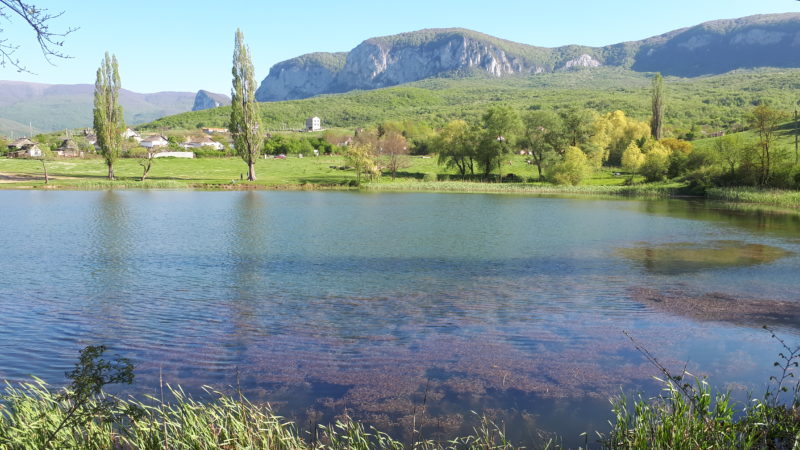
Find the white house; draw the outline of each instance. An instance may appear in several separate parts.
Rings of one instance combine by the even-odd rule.
[[[216,150],[223,150],[224,148],[223,144],[220,143],[213,140],[207,136],[203,136],[199,137],[187,138],[187,141],[180,145],[185,149],[206,147],[215,149]]]
[[[204,127],[206,128],[202,128],[202,131],[207,134],[221,133],[225,133],[229,132],[227,128],[220,128]]]
[[[151,135],[141,140],[139,143],[140,146],[146,148],[164,147],[168,145],[168,140],[164,136],[160,135]]]
[[[143,141],[139,133],[134,130],[130,128],[126,128],[126,129],[122,134],[123,139],[128,139],[132,138],[138,142],[139,142]]]
[[[42,151],[35,142],[30,144],[27,144],[16,150],[13,150],[8,153],[8,158],[36,158],[42,156]]]
[[[306,131],[317,131],[321,130],[321,122],[320,118],[315,116],[316,117],[307,118],[306,121]]]

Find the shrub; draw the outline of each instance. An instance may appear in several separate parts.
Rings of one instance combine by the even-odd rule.
[[[549,169],[548,177],[553,183],[561,185],[578,185],[589,174],[590,170],[588,159],[581,149],[577,147],[569,147],[566,151],[562,160]]]

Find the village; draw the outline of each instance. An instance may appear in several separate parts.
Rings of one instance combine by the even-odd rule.
[[[138,147],[154,158],[170,157],[175,158],[196,158],[195,150],[209,150],[224,151],[226,145],[232,146],[232,140],[228,129],[219,127],[201,127],[199,136],[195,134],[184,136],[183,142],[175,143],[175,138],[169,139],[164,132],[143,136],[133,128],[128,127],[121,134],[122,138],[128,143],[127,149]],[[49,146],[35,141],[28,137],[21,137],[10,142],[7,147],[6,158],[36,159],[50,156],[61,158],[84,158],[94,154],[98,151],[97,137],[94,130],[88,128],[78,132],[77,138],[67,129],[59,146]],[[315,116],[306,119],[304,128],[296,132],[311,132],[322,131],[321,119]]]

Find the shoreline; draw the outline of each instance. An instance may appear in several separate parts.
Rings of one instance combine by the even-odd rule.
[[[717,187],[708,189],[704,195],[687,193],[685,185],[642,184],[638,185],[589,185],[567,186],[515,183],[489,183],[462,181],[410,181],[366,183],[359,187],[344,183],[300,183],[262,184],[243,181],[234,183],[194,182],[177,179],[158,179],[142,181],[133,178],[114,181],[58,177],[46,185],[38,178],[0,182],[0,190],[54,190],[77,191],[112,190],[184,190],[207,191],[315,191],[421,193],[461,193],[545,196],[563,196],[592,198],[669,199],[706,200],[739,207],[749,207],[789,213],[800,213],[800,192],[776,190],[761,190],[754,188],[727,188]]]

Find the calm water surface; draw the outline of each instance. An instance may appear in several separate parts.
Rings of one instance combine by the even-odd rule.
[[[162,378],[196,392],[205,384],[225,390],[238,383],[252,399],[268,401],[281,413],[301,423],[323,422],[345,413],[406,437],[415,420],[434,436],[447,437],[471,428],[473,410],[506,422],[520,445],[534,441],[538,430],[564,434],[566,444],[579,442],[578,433],[605,429],[609,413],[608,398],[622,388],[656,393],[651,377],[656,374],[621,331],[626,330],[670,367],[707,374],[714,384],[742,391],[762,389],[779,348],[760,327],[764,316],[702,317],[688,312],[696,302],[747,302],[767,311],[780,305],[781,315],[770,322],[788,341],[800,341],[800,323],[780,319],[800,305],[800,221],[797,217],[727,210],[697,202],[608,200],[448,194],[372,194],[300,192],[42,192],[0,191],[0,380],[23,381],[33,374],[59,385],[84,345],[105,344],[137,364],[135,392],[153,392]],[[665,295],[673,300],[671,309],[658,300]]]

